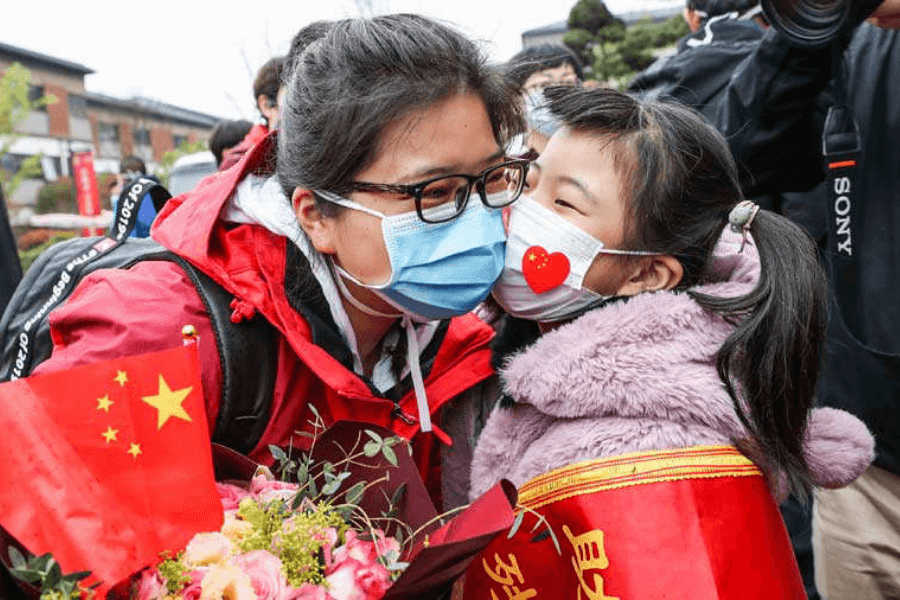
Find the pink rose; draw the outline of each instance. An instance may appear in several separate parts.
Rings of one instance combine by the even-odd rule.
[[[337,566],[333,572],[326,576],[330,594],[338,600],[376,600],[382,598],[390,585],[389,574],[386,568],[377,562],[366,564],[348,558]]]
[[[235,485],[217,482],[216,486],[221,498],[224,510],[235,510],[239,508],[239,503],[244,498],[252,495],[245,489]]]
[[[167,592],[164,580],[156,568],[149,568],[141,572],[136,591],[136,596],[137,600],[159,600],[163,598]]]
[[[393,550],[399,551],[399,543],[393,538],[386,538],[380,530],[374,530],[374,541],[364,541],[359,539],[359,534],[355,531],[351,529],[345,533],[345,545],[337,549],[334,554],[336,562],[340,562],[345,555],[353,559],[362,563],[369,563],[377,561],[378,557],[384,555]]]
[[[279,600],[333,600],[333,597],[326,592],[326,587],[304,583],[300,588],[290,587],[284,591]]]
[[[251,481],[249,490],[251,494],[260,494],[264,492],[275,490],[286,490],[297,491],[298,486],[295,484],[267,478],[264,474],[260,474],[253,477]]]
[[[182,591],[181,600],[200,600],[202,592],[201,584],[204,574],[202,571],[194,570],[188,573],[191,580]]]
[[[234,557],[232,563],[237,566],[250,577],[251,583],[259,600],[279,600],[288,585],[282,566],[281,560],[270,552],[263,550],[256,550]]]

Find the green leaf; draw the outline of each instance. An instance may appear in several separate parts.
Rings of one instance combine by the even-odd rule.
[[[403,499],[406,492],[406,483],[404,482],[399,485],[394,492],[391,497],[390,502],[391,506],[398,506]]]
[[[91,575],[91,571],[80,571],[78,572],[74,572],[63,576],[63,581],[79,581],[86,578]]]
[[[15,577],[20,580],[32,583],[39,582],[43,578],[43,574],[44,573],[29,569],[10,569],[10,573]]]
[[[358,504],[361,500],[364,494],[365,488],[365,482],[360,481],[353,485],[347,492],[345,496],[346,502],[349,504]]]
[[[318,490],[314,479],[311,475],[308,479],[308,488],[311,499],[319,495]]]
[[[271,443],[268,447],[274,459],[279,462],[286,461],[288,458],[285,452],[279,447]]]
[[[13,568],[21,570],[26,569],[27,564],[26,560],[24,556],[17,548],[13,546],[9,546],[8,551],[11,563]]]
[[[307,480],[308,476],[308,465],[304,462],[299,465],[298,468],[296,479],[299,482],[303,482]]]
[[[63,598],[69,598],[74,591],[76,584],[75,582],[70,580],[62,579],[57,586],[58,591],[59,591],[63,594]]]
[[[515,536],[516,533],[522,524],[524,519],[525,511],[520,511],[516,516],[508,534],[508,540]]]
[[[330,496],[336,492],[340,486],[341,482],[340,480],[335,478],[331,481],[325,484],[322,489],[322,494]]]
[[[364,430],[365,433],[374,441],[380,445],[384,443],[383,440],[380,435],[370,430]]]
[[[45,573],[47,572],[51,564],[56,561],[53,558],[51,553],[46,553],[40,556],[32,558],[29,562],[30,567],[35,570]]]
[[[52,564],[43,581],[42,590],[55,588],[61,581],[62,575],[61,569],[58,563],[54,559]]]
[[[393,449],[385,445],[381,450],[384,457],[395,467],[397,466],[397,457]]]
[[[380,442],[370,441],[364,445],[363,451],[365,456],[369,457],[373,457],[381,451],[382,446]]]
[[[316,408],[312,403],[310,403],[306,406],[308,406],[310,410],[313,414],[318,420],[322,420],[322,418],[320,414]]]

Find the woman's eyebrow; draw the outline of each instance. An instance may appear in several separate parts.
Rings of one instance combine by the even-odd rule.
[[[402,180],[411,181],[421,180],[442,175],[457,174],[463,170],[456,164],[451,166],[429,166],[423,167],[412,172],[405,176]],[[494,163],[505,157],[507,153],[502,149],[498,149],[495,153],[483,161],[483,164],[489,166]]]

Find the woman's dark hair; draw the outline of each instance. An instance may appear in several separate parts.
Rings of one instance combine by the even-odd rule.
[[[578,56],[566,46],[546,44],[524,48],[514,55],[505,65],[505,74],[516,87],[522,88],[529,77],[535,73],[545,70],[559,67],[565,64],[570,64],[579,80],[583,80],[583,70]]]
[[[678,289],[685,290],[704,307],[722,315],[736,326],[717,354],[717,370],[740,418],[766,456],[785,471],[792,489],[802,493],[809,489],[811,480],[802,450],[808,414],[813,405],[820,346],[824,336],[826,286],[813,241],[797,226],[777,214],[760,210],[749,227],[760,257],[760,280],[752,292],[737,298],[712,297],[690,289],[707,281],[707,267],[714,247],[728,221],[729,212],[743,199],[736,167],[725,139],[694,110],[679,104],[642,101],[608,89],[568,90],[559,88],[549,91],[551,109],[569,130],[595,136],[613,152],[614,165],[628,189],[624,247],[676,256],[685,271]]]
[[[257,101],[260,95],[265,96],[270,106],[275,106],[277,100],[278,92],[282,84],[282,75],[285,65],[285,57],[279,56],[270,59],[259,68],[253,83],[253,89],[254,101]]]
[[[225,121],[220,121],[213,129],[209,142],[209,149],[214,155],[217,166],[221,165],[223,152],[228,149],[240,143],[249,132],[252,127],[252,122],[244,120],[227,120]]]
[[[483,99],[497,143],[504,148],[508,139],[522,130],[521,108],[514,88],[499,74],[488,68],[484,58],[473,43],[448,27],[418,15],[398,14],[364,19],[334,21],[321,38],[310,44],[296,62],[285,95],[278,140],[277,174],[285,194],[290,197],[296,187],[345,193],[356,174],[367,167],[376,157],[384,129],[399,119],[454,94],[472,93]],[[320,202],[318,207],[326,215],[334,214],[334,204]]]

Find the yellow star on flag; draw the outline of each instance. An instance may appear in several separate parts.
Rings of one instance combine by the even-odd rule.
[[[528,260],[531,261],[532,261],[536,260],[536,256],[532,253],[531,252],[528,256]]]
[[[143,454],[141,449],[140,444],[135,443],[131,443],[129,448],[126,452],[131,455],[136,460],[138,455]]]
[[[97,399],[97,409],[98,411],[102,410],[108,413],[110,407],[114,402],[110,400],[108,395],[106,395]]]
[[[114,429],[110,426],[108,426],[107,430],[101,434],[106,440],[107,444],[113,441],[116,441],[116,436],[119,430]]]
[[[170,417],[176,417],[189,422],[192,421],[191,416],[182,408],[182,403],[187,396],[192,391],[193,387],[189,387],[174,391],[171,390],[161,374],[159,376],[159,391],[157,395],[152,396],[142,397],[142,400],[158,410],[158,431],[165,424]]]
[[[119,386],[124,386],[128,379],[127,373],[124,371],[117,370],[117,374],[114,380],[121,385]]]

